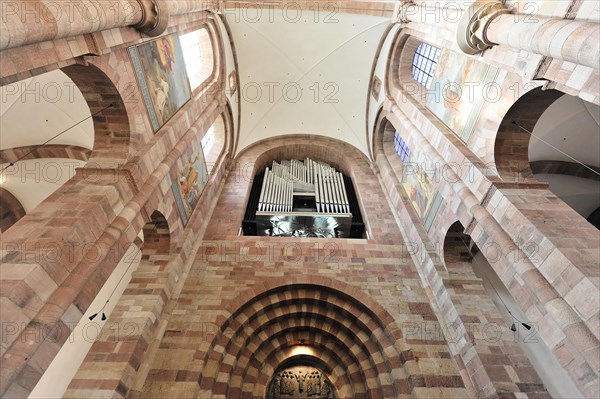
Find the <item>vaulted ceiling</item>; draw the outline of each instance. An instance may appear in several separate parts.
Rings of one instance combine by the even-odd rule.
[[[240,13],[224,13],[231,28],[239,65],[242,121],[238,151],[258,141],[279,135],[298,134],[316,134],[339,139],[349,143],[368,155],[366,123],[366,112],[369,83],[375,55],[381,38],[390,22],[389,18],[350,14],[309,11],[277,10],[256,14]]]

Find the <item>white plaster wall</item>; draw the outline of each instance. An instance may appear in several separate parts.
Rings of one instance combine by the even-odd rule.
[[[136,269],[141,259],[141,250],[132,243],[125,254],[103,286],[87,311],[81,318],[64,344],[30,394],[29,398],[45,399],[62,397],[71,381],[101,330],[109,320],[112,311],[119,300],[130,280],[132,272]],[[89,320],[89,316],[99,311],[114,290],[114,293],[104,310],[108,320],[102,321],[100,312],[93,320]],[[123,329],[127,326],[109,325],[110,329],[114,330],[115,334],[128,333]],[[70,312],[79,312],[71,304]]]

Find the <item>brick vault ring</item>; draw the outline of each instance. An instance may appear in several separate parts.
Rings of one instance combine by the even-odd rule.
[[[295,284],[276,287],[251,298],[240,306],[227,318],[223,319],[219,330],[205,353],[198,353],[196,357],[205,360],[200,383],[201,398],[217,395],[228,397],[263,398],[267,385],[274,373],[281,365],[295,360],[295,349],[300,345],[309,348],[310,354],[303,354],[301,361],[318,363],[331,381],[339,398],[397,398],[411,390],[407,372],[403,367],[400,330],[382,322],[392,320],[380,306],[367,306],[354,297],[327,286],[311,284]]]

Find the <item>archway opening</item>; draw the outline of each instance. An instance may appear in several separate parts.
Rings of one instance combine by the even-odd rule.
[[[523,95],[509,110],[499,128],[494,151],[496,166],[499,175],[504,181],[522,183],[548,183],[550,191],[587,220],[600,205],[600,154],[597,150],[600,146],[600,107],[556,90],[544,90],[537,88]]]
[[[492,382],[498,392],[510,388],[514,393],[521,392],[533,396],[550,394],[554,397],[566,397],[581,398],[582,396],[553,353],[537,333],[537,327],[520,308],[516,300],[497,274],[490,262],[498,261],[500,256],[507,256],[497,252],[497,246],[487,247],[482,251],[465,231],[464,227],[458,220],[449,228],[444,241],[444,259],[448,272],[445,283],[461,319],[467,329],[487,373],[493,378]],[[499,357],[492,359],[486,353],[495,353]]]
[[[7,85],[0,88],[2,114],[0,116],[0,182],[4,194],[2,200],[13,199],[3,205],[2,232],[4,232],[24,215],[31,212],[44,200],[57,190],[75,175],[75,169],[84,166],[89,159],[95,143],[94,126],[89,105],[76,83],[68,76],[60,70],[50,72]]]

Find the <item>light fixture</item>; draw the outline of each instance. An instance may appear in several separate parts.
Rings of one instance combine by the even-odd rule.
[[[101,320],[103,321],[107,320],[107,317],[104,311],[105,308],[109,301],[112,297],[116,290],[132,265],[134,263],[136,256],[130,261],[128,266],[123,274],[113,289],[107,300],[101,309],[97,312],[89,316],[89,320],[93,320],[100,312],[102,313]],[[142,251],[138,247],[138,254]]]
[[[102,313],[101,321],[102,319],[103,321],[107,319],[107,315],[106,317],[104,310],[107,303],[108,305],[109,300],[108,299],[100,310],[99,312],[95,313],[90,316],[89,315],[89,320],[93,320],[101,311]]]
[[[530,331],[532,327],[529,324],[522,322],[514,316],[502,298],[499,294],[495,286],[491,280],[483,272],[482,276],[484,280],[487,280],[491,287],[502,304],[510,316],[512,318],[513,322],[510,328],[511,331],[516,332],[517,330],[515,321],[522,325],[526,329]],[[466,243],[461,236],[460,239],[469,252],[471,253],[473,246]],[[517,123],[513,121],[513,124],[519,125]],[[473,259],[477,264],[477,261],[474,257]]]

